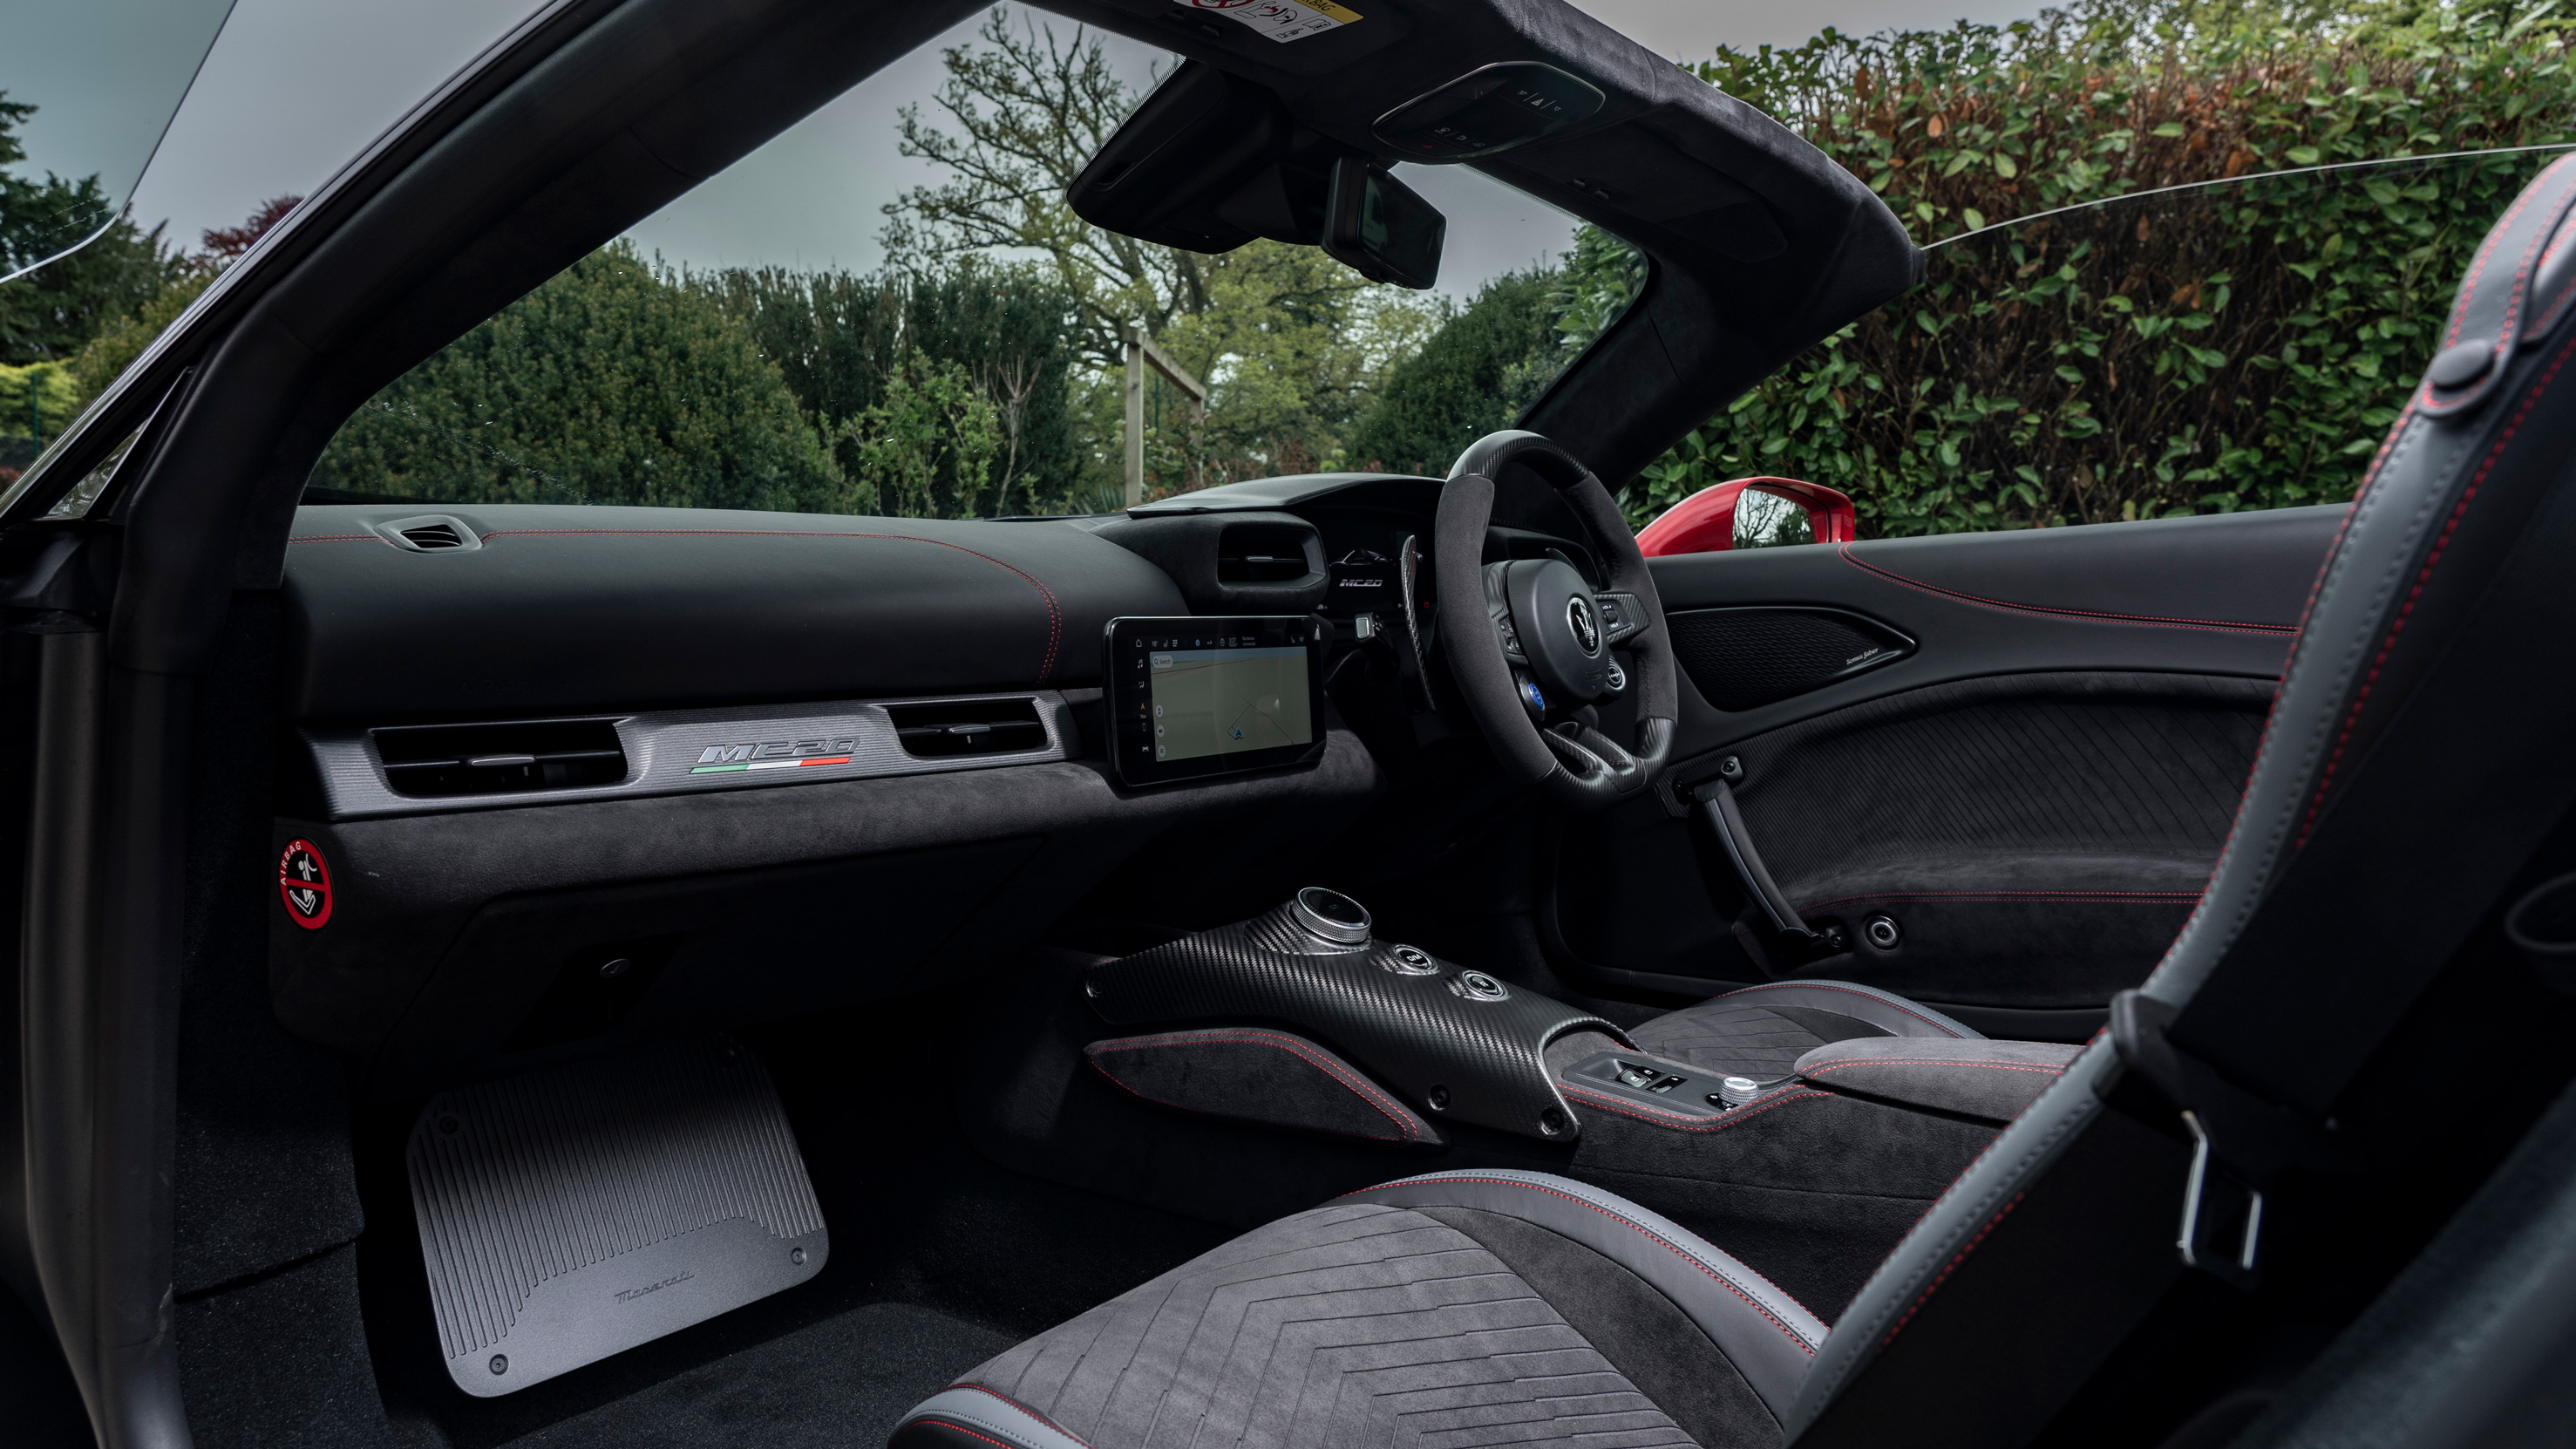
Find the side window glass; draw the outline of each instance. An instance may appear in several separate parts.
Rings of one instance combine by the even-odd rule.
[[[2337,502],[2348,498],[2423,367],[2474,247],[2528,179],[2567,148],[2576,89],[2559,37],[2537,12],[2447,10],[2410,20],[2326,17],[2297,31],[2245,30],[2258,16],[2141,31],[2173,8],[2125,9],[2088,0],[2024,24],[1823,37],[1796,49],[1722,53],[1701,76],[1782,120],[1885,197],[1929,255],[1923,284],[1788,363],[1651,464],[1625,501],[1640,524],[1703,487],[1732,478],[1779,474],[1850,494],[1866,536],[2048,526]]]

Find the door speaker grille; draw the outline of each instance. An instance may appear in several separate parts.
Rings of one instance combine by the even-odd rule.
[[[480,1398],[513,1392],[795,1285],[821,1270],[829,1240],[805,1167],[771,1082],[754,1056],[729,1042],[713,1040],[622,1054],[440,1094],[427,1104],[408,1141],[407,1164],[432,1303],[448,1371],[461,1389]]]

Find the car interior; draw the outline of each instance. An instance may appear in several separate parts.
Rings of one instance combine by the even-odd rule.
[[[1073,210],[1113,232],[1213,252],[1259,237],[1315,245],[1397,285],[1437,268],[1440,218],[1386,170],[1396,160],[1464,165],[1627,239],[1651,260],[1635,302],[1525,415],[1435,477],[1301,473],[1187,492],[1106,515],[955,520],[543,503],[327,501],[305,484],[343,422],[425,357],[977,8],[776,0],[562,0],[496,43],[259,242],[0,503],[19,974],[0,1085],[0,1400],[26,1444],[436,1446],[744,1443],[1026,1449],[1242,1444],[2147,1445],[2553,1442],[2576,1410],[2548,1375],[2576,1303],[2576,1001],[2576,679],[2546,656],[2575,623],[2576,160],[2545,169],[2484,243],[2429,372],[2350,503],[2131,523],[1648,555],[1614,494],[1698,418],[1922,276],[1922,254],[1877,196],[1786,129],[1559,0],[1405,0],[1282,40],[1233,15],[1157,0],[1048,0],[1045,10],[1185,57],[1074,182]]]

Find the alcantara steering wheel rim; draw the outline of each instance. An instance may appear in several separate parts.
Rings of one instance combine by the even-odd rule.
[[[1434,564],[1442,648],[1463,699],[1504,771],[1576,810],[1598,810],[1641,795],[1669,760],[1678,712],[1674,658],[1659,601],[1643,555],[1609,491],[1570,452],[1540,434],[1514,430],[1490,434],[1462,452],[1443,487],[1434,530]],[[1596,591],[1570,565],[1536,559],[1486,565],[1483,555],[1499,475],[1516,464],[1552,484],[1590,530],[1609,567],[1608,588]],[[1638,718],[1631,740],[1617,742],[1589,728],[1541,727],[1541,720],[1620,693],[1634,697]],[[1625,688],[1592,693],[1593,685],[1623,674]],[[1599,639],[1586,640],[1586,613]]]

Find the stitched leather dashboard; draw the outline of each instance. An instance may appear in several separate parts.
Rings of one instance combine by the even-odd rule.
[[[283,696],[292,719],[377,724],[434,713],[451,718],[1096,685],[1103,628],[1116,615],[1188,613],[1177,585],[1152,563],[1071,523],[899,519],[614,507],[442,505],[440,511],[475,530],[474,546],[421,553],[390,542],[376,526],[421,514],[420,505],[301,507],[287,550]]]

